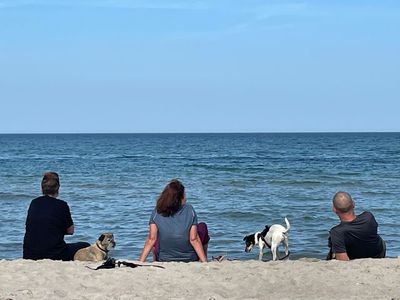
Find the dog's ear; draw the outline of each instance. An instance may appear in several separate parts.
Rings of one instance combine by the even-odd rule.
[[[243,241],[246,241],[247,237],[246,235],[243,239]]]
[[[267,225],[265,227],[266,230],[269,230],[270,227]]]
[[[104,233],[103,235],[102,233],[98,239],[99,241],[103,241],[105,237]]]

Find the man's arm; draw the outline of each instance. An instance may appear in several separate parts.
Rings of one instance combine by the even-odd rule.
[[[328,242],[332,252],[332,258],[338,260],[344,261],[348,261],[350,260],[347,253],[343,231],[338,229],[338,227],[336,227],[332,229],[331,228],[330,233],[329,242]]]
[[[348,261],[350,260],[347,254],[347,252],[343,252],[345,253],[335,253],[335,259],[338,260],[344,261]]]
[[[68,235],[73,235],[74,233],[74,225],[71,225],[71,226],[67,228],[66,233]]]
[[[65,208],[66,206],[65,213],[65,220],[67,229],[65,234],[68,235],[73,235],[74,233],[74,226],[71,214],[70,209],[67,203],[65,201]]]

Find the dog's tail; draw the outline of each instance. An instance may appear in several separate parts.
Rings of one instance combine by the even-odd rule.
[[[286,228],[285,233],[287,233],[290,229],[291,227],[289,222],[287,218],[285,217]]]

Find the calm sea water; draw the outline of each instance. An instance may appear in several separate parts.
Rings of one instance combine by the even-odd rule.
[[[245,254],[243,240],[245,235],[261,230],[266,224],[283,223],[286,215],[292,226],[289,236],[291,258],[308,257],[324,258],[327,252],[328,230],[339,222],[331,210],[331,198],[337,190],[349,191],[355,199],[357,212],[368,210],[373,212],[379,224],[379,232],[386,241],[389,256],[400,256],[400,204],[400,133],[366,133],[322,134],[98,134],[0,135],[0,257],[4,259],[13,259],[22,257],[22,243],[27,209],[31,200],[40,194],[40,183],[43,172],[50,170],[58,172],[61,177],[60,198],[69,203],[76,228],[74,236],[65,238],[69,242],[84,240],[93,243],[102,231],[113,231],[118,245],[110,255],[117,258],[137,259],[146,237],[150,213],[160,192],[171,178],[180,178],[186,187],[187,199],[196,209],[199,219],[208,223],[211,237],[208,255],[226,254],[233,259],[257,259],[257,251]]]

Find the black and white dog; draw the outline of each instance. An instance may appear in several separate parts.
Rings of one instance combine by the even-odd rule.
[[[259,260],[262,260],[263,250],[266,246],[270,248],[273,256],[273,260],[279,259],[278,252],[278,246],[282,243],[284,244],[286,257],[289,255],[288,242],[288,232],[290,228],[290,223],[285,216],[286,229],[284,226],[277,224],[272,225],[271,227],[265,225],[265,229],[261,232],[257,232],[253,234],[245,236],[243,240],[244,240],[246,244],[245,248],[245,252],[250,252],[255,245],[259,245]]]

